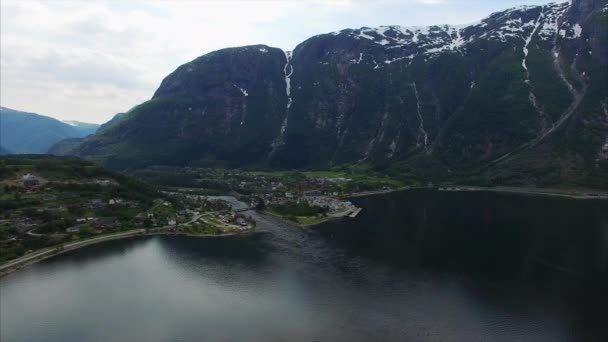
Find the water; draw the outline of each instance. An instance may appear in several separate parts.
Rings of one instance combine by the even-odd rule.
[[[256,214],[260,234],[250,238],[202,239],[170,236],[139,238],[103,243],[56,257],[0,279],[0,341],[393,341],[608,341],[608,203],[481,193],[445,193],[417,191],[354,200],[365,209],[357,218],[332,222],[305,231]]]

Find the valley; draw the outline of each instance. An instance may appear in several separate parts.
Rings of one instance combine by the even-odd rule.
[[[2,105],[0,109],[0,340],[42,342],[119,341],[532,341],[608,341],[608,175],[608,0],[580,0],[510,7],[523,1],[318,1],[223,1],[69,2],[2,0]],[[12,109],[5,106],[47,112],[50,116]]]

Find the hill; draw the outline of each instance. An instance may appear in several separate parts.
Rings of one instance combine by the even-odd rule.
[[[129,177],[105,170],[89,162],[70,158],[60,158],[37,155],[12,155],[0,157],[0,262],[14,258],[23,254],[27,251],[94,235],[130,229],[137,226],[136,215],[152,207],[158,199],[165,197],[153,188]]]
[[[46,153],[52,145],[64,139],[82,137],[95,133],[99,125],[95,124],[73,123],[69,124],[49,117],[33,113],[22,112],[4,107],[0,107],[0,144],[4,149],[16,154],[42,154]]]

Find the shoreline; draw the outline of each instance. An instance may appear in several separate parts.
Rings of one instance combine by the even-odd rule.
[[[61,254],[103,242],[130,238],[137,236],[151,236],[166,235],[185,236],[197,238],[213,238],[249,236],[255,234],[255,230],[225,233],[216,235],[206,234],[201,235],[176,232],[163,229],[159,231],[150,231],[146,233],[146,229],[140,228],[114,234],[99,236],[84,240],[63,244],[63,249],[59,250],[59,245],[45,248],[22,256],[16,259],[8,261],[0,266],[0,278],[26,267]],[[569,198],[575,200],[608,200],[608,192],[600,190],[577,190],[541,188],[509,187],[490,187],[449,185],[430,188],[421,186],[415,187],[404,187],[395,189],[363,192],[348,194],[345,198],[353,198],[382,195],[398,192],[421,189],[427,189],[440,192],[491,192],[530,196],[553,197]],[[278,219],[285,223],[301,228],[310,228],[331,221],[341,219],[349,215],[325,217],[319,222],[309,224],[294,222],[280,215],[267,211],[255,211],[262,215],[267,215]]]
[[[581,200],[608,200],[608,191],[598,190],[587,190],[539,188],[513,187],[491,187],[473,186],[451,185],[447,186],[436,186],[431,188],[422,186],[403,187],[398,189],[373,191],[354,193],[344,196],[347,198],[354,198],[381,195],[398,192],[408,191],[412,190],[425,189],[442,192],[490,192],[537,196],[550,197],[560,197]]]
[[[325,217],[319,222],[306,224],[292,221],[281,215],[270,212],[265,210],[256,212],[261,215],[266,215],[270,216],[290,225],[300,228],[308,228],[312,227],[332,221],[342,219],[349,216],[348,215],[340,216],[329,216]]]
[[[321,224],[326,223],[330,221],[341,219],[343,217],[331,217],[329,216],[324,218],[321,222],[313,223],[301,223],[295,222],[281,215],[269,212],[269,211],[264,210],[262,211],[258,211],[258,214],[262,215],[266,215],[277,219],[284,223],[286,223],[295,227],[302,228],[308,228],[320,225]]]
[[[576,190],[541,188],[511,187],[489,187],[467,186],[454,186],[444,187],[446,186],[435,189],[438,191],[445,192],[488,192],[505,193],[523,195],[549,197],[559,197],[580,200],[608,200],[608,192],[599,190]]]
[[[363,192],[359,192],[348,194],[343,197],[348,198],[354,198],[372,196],[387,194],[396,192],[400,192],[405,191],[417,189],[424,189],[428,187],[417,187],[411,186],[413,187],[403,187],[394,189],[386,190],[367,191]]]
[[[235,232],[219,234],[200,234],[202,235],[174,232],[166,230],[146,233],[145,230],[141,228],[115,234],[94,237],[90,239],[72,242],[64,245],[62,250],[57,249],[60,245],[45,248],[22,256],[16,259],[8,261],[0,266],[0,279],[21,269],[59,255],[86,247],[104,242],[126,239],[134,237],[170,235],[179,236],[185,236],[197,238],[211,238],[238,237],[250,236],[256,233],[255,230],[251,230],[240,232]]]

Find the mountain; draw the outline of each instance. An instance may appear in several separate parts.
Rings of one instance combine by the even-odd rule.
[[[83,136],[87,136],[91,134],[94,134],[100,126],[99,124],[86,123],[78,121],[64,120],[62,122],[67,124],[71,126]]]
[[[42,154],[47,152],[52,145],[63,139],[77,137],[83,137],[95,133],[98,127],[96,124],[86,124],[82,123],[74,124],[68,124],[46,116],[18,111],[0,106],[0,144],[2,148],[12,153],[21,154]]]
[[[433,179],[458,178],[496,184],[550,184],[571,183],[596,186],[608,183],[608,0],[575,0],[569,3],[517,7],[493,14],[474,25],[415,27],[393,26],[351,29],[311,37],[289,52],[263,45],[224,49],[207,54],[181,66],[165,78],[151,99],[130,110],[120,122],[86,139],[73,151],[78,155],[95,159],[114,169],[131,169],[160,164],[183,165],[222,165],[289,169],[298,168],[329,168],[336,165],[363,163],[399,175]]]
[[[126,113],[118,113],[109,121],[100,125],[94,124],[83,123],[75,121],[63,121],[73,126],[77,129],[88,131],[88,130],[95,129],[95,131],[80,137],[64,139],[52,145],[48,150],[48,154],[59,156],[67,156],[73,154],[80,144],[84,142],[86,137],[87,136],[96,132],[100,133],[112,127],[126,117]]]
[[[98,127],[98,131],[100,132],[104,132],[117,124],[127,117],[127,113],[117,113],[107,122]]]

